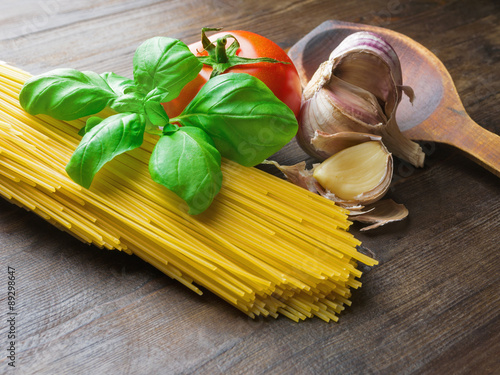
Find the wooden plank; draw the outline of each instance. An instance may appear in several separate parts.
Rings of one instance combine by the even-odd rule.
[[[5,281],[7,265],[16,268],[18,326],[17,373],[134,374],[138,373],[227,374],[419,373],[492,374],[498,370],[500,346],[499,244],[500,180],[450,147],[427,143],[427,165],[419,171],[396,162],[394,183],[388,195],[409,208],[410,216],[407,220],[364,233],[356,223],[351,230],[382,263],[364,272],[362,288],[354,292],[353,305],[341,314],[340,322],[327,324],[316,318],[297,324],[285,318],[251,320],[209,292],[200,297],[134,256],[84,245],[30,213],[0,199],[0,263]],[[287,49],[324,20],[335,19],[387,27],[413,38],[436,54],[451,73],[465,107],[473,119],[492,132],[500,134],[498,98],[500,90],[498,45],[500,41],[500,12],[494,0],[429,2],[425,1],[293,1],[193,0],[177,1],[128,0],[78,2],[62,0],[25,0],[0,4],[0,58],[35,73],[63,66],[100,72],[111,70],[130,77],[134,49],[145,39],[158,34],[178,37],[189,43],[196,41],[201,26],[222,26],[257,31]],[[290,164],[306,159],[312,161],[292,142],[273,158]],[[0,292],[0,312],[6,313],[6,283]],[[5,349],[0,359],[0,373],[4,373],[8,367]],[[0,337],[6,346],[7,326],[0,326]]]

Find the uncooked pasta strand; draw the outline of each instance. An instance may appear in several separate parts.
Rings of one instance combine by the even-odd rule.
[[[361,271],[357,269],[357,260],[371,266],[378,263],[355,249],[361,243],[347,231],[351,223],[347,218],[348,212],[325,199],[255,168],[247,168],[223,159],[222,168],[224,179],[222,189],[209,210],[197,216],[187,214],[186,205],[180,198],[150,178],[148,168],[149,157],[157,140],[156,136],[146,134],[142,147],[117,157],[102,168],[95,178],[90,189],[84,189],[70,180],[64,169],[80,139],[78,132],[85,124],[85,119],[65,122],[44,115],[34,116],[28,114],[19,106],[18,95],[23,83],[30,75],[14,67],[0,63],[0,195],[16,204],[31,210],[46,220],[83,241],[103,248],[120,250],[136,255],[199,294],[203,292],[197,285],[210,290],[251,317],[283,315],[295,321],[315,316],[326,321],[337,321],[339,313],[350,303],[351,289],[360,287]],[[106,109],[98,115],[105,117],[113,113]]]

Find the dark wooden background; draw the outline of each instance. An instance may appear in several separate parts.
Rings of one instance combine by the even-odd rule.
[[[409,207],[409,219],[363,234],[355,224],[351,231],[374,253],[381,265],[364,271],[362,288],[354,292],[353,305],[342,314],[340,322],[327,324],[317,318],[297,324],[285,318],[252,320],[208,292],[200,297],[135,257],[83,245],[32,214],[0,199],[0,359],[0,373],[33,374],[265,374],[500,374],[500,227],[500,180],[449,146],[426,143],[428,156],[425,168],[416,171],[398,168],[389,196]],[[220,26],[257,32],[288,48],[325,20],[334,19],[388,27],[413,38],[435,53],[449,69],[467,111],[476,122],[500,135],[500,6],[496,0],[457,1],[429,0],[332,1],[206,0],[161,1],[157,0],[22,0],[0,2],[0,59],[37,74],[61,66],[131,76],[133,50],[145,39],[158,35],[177,37],[189,44],[197,40],[201,26]],[[16,268],[18,336],[16,370],[7,368],[7,265]],[[294,162],[304,157],[293,144],[280,153],[279,160]]]

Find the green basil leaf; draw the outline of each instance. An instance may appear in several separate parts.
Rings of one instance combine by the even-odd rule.
[[[263,82],[252,76],[242,73],[228,73],[211,78],[202,88],[196,96],[180,115],[170,121],[179,123],[185,126],[193,126],[201,128],[211,137],[222,156],[246,166],[253,166],[260,163],[286,145],[296,134],[298,127],[297,121],[292,110],[279,100]]]
[[[124,95],[130,92],[135,90],[135,82],[131,79],[121,76],[112,72],[105,72],[100,75],[108,85],[116,94],[118,96]]]
[[[141,112],[143,104],[143,95],[137,92],[137,89],[133,80],[123,77],[112,72],[107,72],[100,75],[108,85],[116,94],[116,98],[110,101],[107,105],[112,109],[120,113],[129,112]]]
[[[119,113],[132,112],[139,113],[143,111],[143,96],[140,94],[135,92],[131,92],[120,96],[115,99],[110,101],[108,104],[109,107]]]
[[[132,113],[124,113],[111,116],[96,124],[84,135],[66,167],[66,171],[70,177],[77,183],[86,188],[89,188],[95,175],[104,164],[120,154],[138,147],[142,144],[146,121],[143,115]]]
[[[152,90],[145,96],[144,101],[143,109],[147,117],[147,127],[146,131],[155,134],[162,134],[161,129],[169,123],[169,118],[164,108],[161,103],[167,101],[163,99],[169,94],[158,88]]]
[[[183,42],[178,40],[165,37],[155,37],[147,40],[137,48],[133,59],[134,71],[134,78],[136,85],[141,92],[146,95],[154,89],[158,89],[167,94],[164,98],[164,101],[169,101],[176,98],[184,86],[196,77],[201,70],[202,64]]]
[[[221,187],[222,182],[221,157],[209,136],[200,129],[192,127],[177,128],[176,131],[169,131],[160,138],[152,153],[149,164],[149,170],[154,181],[165,186],[187,202],[190,214],[199,214],[208,208]]]
[[[163,103],[169,101],[169,93],[160,88],[154,88],[146,95],[144,100],[147,101],[156,101],[160,103]]]
[[[166,113],[164,108],[161,103],[153,100],[149,100],[144,103],[144,110],[147,117],[148,125],[150,127],[163,127],[169,123],[169,119]]]
[[[104,119],[101,118],[96,116],[92,116],[87,119],[86,124],[84,127],[82,127],[78,133],[79,135],[83,136],[95,126],[101,123]]]
[[[109,86],[103,78],[97,74],[92,72],[82,72],[72,69],[57,69],[47,73],[33,77],[26,82],[20,93],[19,100],[22,107],[32,115],[45,114],[58,119],[67,121],[98,113],[106,107],[109,101],[115,98],[116,94]]]

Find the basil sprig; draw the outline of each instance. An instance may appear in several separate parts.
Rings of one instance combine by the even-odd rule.
[[[149,170],[154,181],[165,186],[187,202],[190,214],[199,214],[208,208],[222,185],[221,156],[247,166],[258,164],[289,142],[296,133],[298,126],[294,113],[270,91],[265,84],[250,75],[233,73],[218,75],[208,81],[192,101],[178,117],[169,119],[161,104],[177,97],[185,85],[196,77],[202,68],[202,63],[182,41],[163,37],[156,37],[146,41],[136,50],[133,61],[134,80],[111,73],[100,74],[69,69],[58,69],[32,78],[25,83],[19,97],[21,106],[32,115],[43,114],[67,121],[89,116],[79,134],[83,136],[66,167],[67,174],[82,187],[89,188],[96,174],[103,165],[117,156],[140,146],[146,131],[160,136],[149,161]],[[109,107],[117,113],[104,119],[94,115]]]

